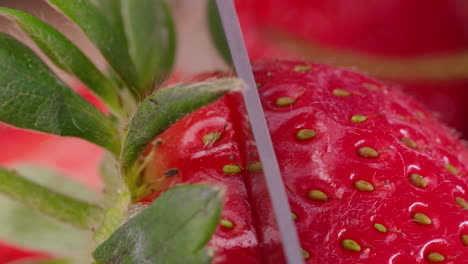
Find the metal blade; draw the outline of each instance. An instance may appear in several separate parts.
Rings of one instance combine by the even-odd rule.
[[[268,214],[268,216],[262,215],[262,219],[257,219],[262,245],[264,262],[278,264],[282,263],[295,264],[304,263],[295,226],[291,216],[291,212],[281,174],[260,100],[246,48],[234,4],[232,0],[216,0],[219,12],[237,76],[247,84],[247,88],[242,91],[253,137],[251,142],[255,142],[263,170],[263,173],[258,173],[247,178],[254,179],[246,185],[251,189],[249,194],[253,196],[255,211],[259,210],[261,214]],[[273,208],[273,214],[269,209]],[[251,157],[256,155],[248,155]]]

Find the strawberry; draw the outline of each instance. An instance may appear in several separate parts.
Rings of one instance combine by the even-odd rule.
[[[22,248],[18,248],[14,246],[9,245],[2,242],[0,242],[0,263],[5,264],[11,263],[15,261],[22,261],[34,259],[35,260],[42,260],[47,258],[48,256],[45,254],[41,252],[32,252]]]
[[[465,70],[467,64],[468,38],[468,3],[459,0],[439,1],[406,1],[402,0],[368,1],[357,3],[339,0],[313,1],[294,0],[290,1],[270,0],[249,1],[243,0],[236,0],[237,5],[250,54],[252,58],[287,56],[303,57],[336,65],[355,68],[398,86],[417,98],[431,111],[441,113],[441,105],[446,105],[455,110],[441,115],[443,121],[459,130],[466,137],[468,133],[468,127],[464,121],[465,104],[458,99],[467,97],[468,77]]]
[[[48,216],[48,220],[66,222],[69,229],[46,221],[26,225],[33,230],[68,230],[59,233],[63,241],[50,246],[44,241],[25,236],[17,241],[45,251],[55,262],[68,263],[132,264],[137,263],[269,263],[282,252],[272,252],[266,256],[262,250],[279,239],[272,229],[258,224],[271,222],[270,208],[261,208],[250,192],[252,184],[259,178],[260,163],[247,161],[249,139],[240,89],[243,83],[223,73],[196,76],[191,81],[160,89],[171,70],[175,53],[175,32],[170,10],[163,0],[84,1],[48,0],[51,5],[74,21],[98,48],[108,63],[109,72],[103,73],[72,43],[59,32],[39,19],[21,11],[0,7],[0,14],[15,22],[57,67],[81,80],[106,106],[107,111],[103,111],[72,90],[29,48],[7,34],[0,33],[0,120],[14,126],[59,136],[73,137],[87,141],[105,150],[101,171],[103,189],[99,192],[33,171],[33,178],[19,170],[0,168],[0,193]],[[375,80],[360,74],[323,65],[290,60],[265,60],[254,64],[254,74],[278,157],[301,242],[305,261],[309,263],[418,263],[431,262],[464,263],[468,231],[465,225],[468,151],[455,135],[409,97]],[[10,217],[13,232],[19,220],[32,219],[31,211],[23,210],[21,214]],[[63,248],[62,242],[77,243],[71,252]],[[66,144],[70,152],[78,151],[77,147]],[[85,153],[91,160],[99,157]],[[9,232],[10,239],[19,233]]]
[[[0,263],[10,263],[14,261],[35,260],[42,260],[48,257],[46,254],[30,251],[28,251],[11,246],[4,243],[0,243]]]
[[[162,192],[177,184],[187,184],[204,183],[222,186],[225,191],[224,207],[217,233],[208,244],[217,249],[216,263],[260,263],[257,233],[254,226],[252,211],[243,177],[242,168],[246,167],[242,158],[239,134],[235,131],[243,128],[239,126],[239,113],[238,108],[242,103],[242,97],[238,94],[229,94],[216,102],[197,111],[176,123],[154,140],[152,145],[153,157],[146,167],[143,177],[145,188],[156,191],[139,202],[150,202]]]
[[[360,74],[323,65],[283,60],[263,60],[254,64],[254,72],[290,202],[307,263],[419,263],[436,262],[443,258],[446,263],[462,263],[467,256],[466,251],[468,230],[464,223],[468,218],[466,200],[468,152],[463,143],[448,129],[442,125],[418,104],[407,96],[375,80]],[[218,263],[259,263],[252,215],[243,181],[248,167],[244,160],[242,126],[239,122],[239,99],[237,94],[230,94],[216,102],[197,111],[177,122],[154,140],[152,146],[152,157],[143,175],[145,186],[157,191],[142,200],[150,201],[169,187],[180,184],[207,183],[222,186],[227,190],[221,224],[209,244],[217,249]]]
[[[255,2],[240,0],[236,0],[237,7],[245,24],[244,30],[259,30],[257,38],[273,38],[275,34],[300,40],[306,43],[324,45],[342,50],[349,50],[360,52],[390,56],[413,56],[465,52],[468,45],[468,25],[465,18],[468,13],[468,6],[466,2],[458,0],[440,1],[427,1],[419,0],[408,2],[403,0],[375,1],[368,1],[357,4],[343,0],[317,1],[312,2],[301,0],[284,1],[278,0],[260,0]],[[267,42],[265,44],[281,46],[274,42]]]

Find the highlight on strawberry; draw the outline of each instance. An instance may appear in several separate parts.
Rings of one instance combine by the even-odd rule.
[[[22,11],[0,7],[0,14],[16,23],[57,67],[81,80],[106,106],[108,112],[104,113],[65,84],[30,48],[7,34],[0,32],[0,121],[17,128],[84,140],[102,149],[105,153],[100,165],[103,188],[97,192],[49,170],[32,166],[0,167],[0,193],[9,199],[1,202],[8,218],[1,215],[0,239],[7,242],[0,250],[0,263],[72,264],[201,263],[263,263],[262,247],[267,240],[257,228],[256,222],[268,220],[263,211],[256,208],[246,188],[262,168],[260,163],[247,163],[244,142],[246,138],[246,124],[241,121],[245,114],[240,90],[244,87],[243,82],[227,74],[213,73],[194,77],[191,81],[162,87],[172,70],[176,43],[173,19],[169,8],[163,0],[99,0],[89,1],[47,0],[50,4],[79,26],[100,51],[108,63],[108,71],[102,72],[71,42],[58,31],[38,18]],[[300,239],[305,263],[376,263],[464,263],[468,256],[468,180],[468,149],[456,134],[406,94],[361,73],[298,59],[262,59],[253,63],[254,74],[277,156]]]

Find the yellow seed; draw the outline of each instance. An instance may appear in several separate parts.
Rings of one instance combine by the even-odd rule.
[[[230,221],[226,219],[222,219],[221,221],[220,219],[220,225],[227,228],[232,229],[234,226],[234,224]]]
[[[319,190],[312,190],[308,192],[308,197],[313,200],[316,201],[324,202],[328,200],[328,196],[323,192]]]
[[[457,175],[458,175],[458,171],[454,166],[449,163],[447,163],[443,166],[445,166],[447,170],[449,170],[452,174]]]
[[[464,234],[462,234],[460,238],[461,238],[461,241],[464,246],[468,246],[468,235]]]
[[[310,253],[303,249],[302,250],[302,254],[304,259],[309,259],[310,257]]]
[[[428,254],[427,255],[427,260],[430,262],[440,262],[445,260],[445,257],[441,254],[436,252],[432,252]]]
[[[256,84],[257,89],[258,88],[262,87],[262,84],[258,82]]]
[[[216,142],[221,139],[221,135],[219,133],[215,132],[211,133],[209,133],[204,136],[202,140],[205,145],[206,146],[214,144]]]
[[[346,97],[351,95],[352,94],[348,91],[344,89],[334,89],[332,92],[335,96]]]
[[[362,87],[367,88],[367,89],[376,91],[380,89],[379,88],[377,85],[369,83],[364,83],[363,82]]]
[[[387,232],[387,228],[383,225],[378,223],[374,223],[374,228],[379,231],[383,233],[386,233]]]
[[[344,249],[352,251],[357,251],[355,252],[361,251],[361,247],[358,243],[353,240],[349,239],[346,239],[342,240],[341,244]]]
[[[292,212],[291,213],[292,220],[297,220],[297,215]]]
[[[468,210],[468,204],[466,200],[460,197],[455,197],[455,200],[456,202],[462,209],[467,210]]]
[[[430,225],[432,222],[430,218],[426,215],[422,213],[416,213],[411,217],[413,217],[413,221],[419,224],[424,225]]]
[[[362,180],[357,180],[354,185],[356,189],[362,191],[366,192],[370,192],[374,191],[374,186],[370,183],[366,181]]]
[[[426,188],[427,186],[427,182],[421,175],[415,174],[411,174],[409,177],[410,182],[415,186],[421,188]]]
[[[417,145],[415,141],[408,137],[401,137],[400,140],[401,143],[408,147],[413,149],[417,149]]]
[[[380,155],[379,154],[375,149],[368,147],[360,147],[358,151],[359,156],[363,157],[364,158],[376,158]]]
[[[295,66],[293,70],[297,72],[308,72],[312,70],[312,67],[307,65],[299,65]]]
[[[243,170],[242,169],[240,166],[232,164],[224,165],[222,169],[223,173],[228,174],[234,174],[239,172]]]
[[[255,163],[252,163],[248,166],[247,170],[250,172],[257,172],[262,170],[262,166],[261,162],[253,162]]]
[[[426,117],[424,113],[418,110],[416,111],[415,112],[415,113],[418,117],[423,118],[425,118]]]
[[[276,100],[275,105],[279,107],[286,107],[294,104],[297,101],[293,98],[289,97],[281,97]]]
[[[361,123],[366,121],[367,119],[367,117],[363,115],[355,115],[351,117],[351,121],[354,123]]]
[[[308,140],[314,138],[317,134],[318,133],[314,130],[310,129],[300,129],[296,134],[296,138],[299,140],[303,141]]]

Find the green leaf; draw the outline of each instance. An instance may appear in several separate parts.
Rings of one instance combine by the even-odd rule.
[[[78,137],[87,140],[105,148],[115,154],[119,154],[120,144],[119,133],[109,118],[87,101],[64,84],[41,60],[34,52],[20,42],[5,34],[0,33],[0,120],[14,126],[58,135]]]
[[[208,12],[208,20],[211,36],[218,51],[227,64],[232,65],[232,58],[221,20],[215,0],[209,0],[207,6]]]
[[[174,24],[170,9],[164,0],[122,0],[122,16],[130,53],[137,71],[139,83],[140,93],[142,95],[150,94],[157,86],[161,84],[170,72],[174,62],[176,41]]]
[[[214,81],[191,84],[183,84],[163,89],[158,91],[143,101],[133,118],[131,122],[129,130],[125,140],[121,159],[124,170],[127,171],[134,163],[139,155],[150,142],[157,136],[178,120],[194,111],[215,101],[230,91],[238,91],[243,87],[243,83],[237,79],[229,78]]]
[[[42,185],[29,180],[25,177],[20,175],[16,172],[10,171],[6,169],[0,168],[0,192],[12,199],[20,202],[30,208],[61,221],[68,223],[76,227],[89,230],[95,226],[102,219],[103,210],[98,206],[85,201],[80,200],[53,190]]]
[[[4,196],[0,196],[0,240],[22,247],[50,253],[57,256],[71,256],[81,254],[89,250],[89,242],[92,236],[91,232],[85,231],[59,222],[54,219],[34,211],[18,202]],[[16,170],[26,178],[46,186],[55,191],[65,193],[73,198],[80,199],[91,202],[95,202],[99,199],[96,193],[82,185],[62,175],[59,175],[47,169],[30,166],[21,165],[15,166]]]
[[[210,263],[211,255],[209,250],[204,247],[216,229],[220,217],[222,205],[221,192],[213,186],[191,185],[186,185],[173,188],[164,193],[149,207],[130,220],[116,231],[110,238],[97,248],[93,255],[100,264],[167,263]]]
[[[112,27],[120,36],[125,36],[122,19],[121,10],[121,0],[91,0],[93,3],[105,17]]]
[[[24,177],[26,179],[46,187],[56,192],[58,192],[79,200],[85,201],[89,203],[99,203],[102,199],[101,194],[78,182],[74,179],[69,176],[63,175],[56,172],[48,168],[40,167],[35,165],[27,164],[23,164],[14,164],[12,167],[13,170]]]
[[[69,40],[58,31],[48,24],[37,18],[27,13],[18,10],[0,7],[0,15],[5,16],[15,22],[37,45],[51,60],[56,66],[66,72],[74,75],[84,82],[83,83],[106,103],[113,112],[120,113],[121,109],[117,90],[112,81],[106,78],[104,74],[100,72],[90,60]]]
[[[107,0],[52,0],[47,0],[51,5],[59,10],[79,26],[82,30],[100,51],[112,67],[126,83],[136,97],[138,94],[138,85],[136,71],[135,67],[131,59],[128,49],[127,41],[122,29],[118,27],[119,21],[115,8],[118,8],[118,4],[111,5],[112,8],[106,12],[101,11],[109,6],[105,4],[113,4]],[[103,5],[102,10],[100,5]]]

